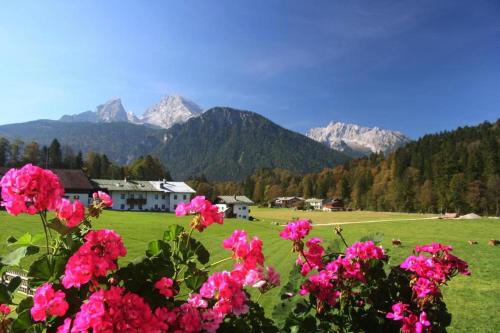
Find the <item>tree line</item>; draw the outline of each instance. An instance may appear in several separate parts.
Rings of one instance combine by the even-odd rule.
[[[19,167],[25,164],[30,163],[44,168],[57,169],[82,169],[90,178],[111,179],[122,179],[126,177],[130,179],[139,180],[153,180],[166,179],[171,180],[170,174],[158,158],[150,155],[142,156],[127,165],[119,165],[110,161],[106,155],[91,151],[83,155],[81,151],[75,152],[69,145],[61,145],[57,139],[52,140],[50,145],[40,145],[34,141],[27,143],[18,139],[11,141],[0,136],[0,167]]]
[[[264,204],[279,196],[295,196],[323,198],[341,197],[352,209],[432,213],[456,212],[461,213],[475,212],[481,214],[489,214],[500,215],[500,119],[493,123],[486,122],[474,127],[466,127],[425,136],[388,155],[376,154],[363,158],[352,160],[340,166],[317,173],[302,175],[283,169],[265,169],[259,170],[242,182],[209,182],[202,176],[188,182],[200,193],[212,198],[221,194],[244,194],[256,202]]]

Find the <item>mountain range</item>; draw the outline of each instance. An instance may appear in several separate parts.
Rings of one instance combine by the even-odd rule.
[[[309,137],[328,146],[333,149],[343,152],[348,155],[353,157],[357,157],[374,153],[389,153],[411,141],[410,139],[400,132],[374,127],[373,128],[365,127],[354,124],[350,124],[339,122],[331,122],[325,127],[312,128],[305,134]]]
[[[176,124],[185,122],[189,119],[197,116],[201,114],[203,110],[196,104],[177,94],[172,96],[166,96],[161,99],[159,103],[149,108],[139,117],[131,112],[127,112],[123,106],[120,98],[114,98],[101,105],[97,106],[96,111],[86,111],[82,113],[73,115],[64,115],[58,120],[64,122],[83,122],[100,123],[123,122],[128,122],[134,124],[144,124],[167,129]]]
[[[94,151],[105,154],[115,163],[126,164],[143,155],[151,154],[159,157],[174,178],[182,180],[201,175],[213,180],[240,180],[261,168],[285,168],[299,173],[317,172],[325,168],[344,163],[351,158],[379,151],[391,151],[407,142],[408,138],[398,132],[341,123],[330,123],[327,127],[311,129],[306,136],[283,128],[257,113],[222,107],[212,108],[204,112],[198,105],[180,96],[165,96],[160,102],[144,111],[141,117],[126,111],[118,97],[98,106],[95,110],[73,115],[65,115],[58,120],[40,120],[0,126],[0,136],[10,139],[21,139],[26,142],[33,141],[47,145],[55,138],[76,151]]]

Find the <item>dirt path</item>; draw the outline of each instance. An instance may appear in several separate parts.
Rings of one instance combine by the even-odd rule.
[[[423,220],[438,219],[438,217],[429,217],[425,218],[419,218],[407,219],[409,218],[403,219],[398,219],[380,220],[376,220],[362,221],[354,222],[356,221],[348,222],[329,223],[323,224],[314,224],[314,227],[329,226],[341,225],[356,224],[374,223],[385,222],[391,222],[412,221]],[[286,225],[285,223],[283,226]]]

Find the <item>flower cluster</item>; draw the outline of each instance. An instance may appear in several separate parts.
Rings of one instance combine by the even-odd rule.
[[[163,277],[155,283],[155,288],[158,289],[159,293],[165,296],[166,297],[172,297],[176,295],[177,291],[174,287],[174,281],[171,279],[167,277]]]
[[[10,169],[4,176],[0,182],[2,199],[2,204],[11,215],[17,215],[21,213],[25,213],[33,215],[45,210],[56,210],[58,204],[61,198],[64,194],[64,190],[58,178],[52,171],[43,169],[32,164],[28,164],[19,169]]]
[[[440,290],[440,285],[444,284],[452,277],[458,273],[465,275],[470,275],[467,263],[450,253],[452,250],[452,246],[447,246],[437,243],[433,243],[427,245],[417,246],[415,250],[417,255],[410,256],[399,266],[403,269],[413,273],[414,277],[412,287],[415,297],[425,303],[429,297],[438,297],[441,295]],[[425,255],[425,253],[430,254],[430,256]]]
[[[419,316],[413,313],[409,309],[409,305],[400,302],[393,305],[392,308],[392,312],[387,313],[386,318],[396,321],[401,321],[401,332],[406,333],[416,333],[431,332],[431,324],[427,317],[426,312],[421,312]]]
[[[62,283],[65,288],[78,287],[100,276],[106,276],[108,271],[117,269],[117,259],[126,255],[126,249],[123,244],[121,237],[115,231],[103,229],[105,230],[90,231],[85,237],[85,242],[70,258],[67,263],[64,276]]]
[[[86,332],[90,330],[96,333],[101,332],[162,332],[165,325],[155,316],[150,307],[139,295],[129,292],[120,287],[112,287],[108,290],[98,290],[91,295],[86,303],[82,305],[79,312],[75,315],[74,319],[67,318],[62,326],[58,328],[57,333],[82,332]]]
[[[60,201],[57,207],[57,216],[60,220],[65,222],[68,227],[76,227],[82,222],[85,217],[85,208],[79,200],[75,200],[73,203],[69,200],[64,198],[60,200]]]
[[[62,291],[55,291],[53,287],[50,283],[46,283],[41,286],[37,288],[34,297],[33,296],[34,305],[31,309],[31,315],[34,321],[46,321],[47,315],[54,316],[61,316],[65,315],[69,307],[69,306],[65,299],[65,293]]]
[[[11,310],[9,306],[5,304],[0,304],[0,315],[5,316],[9,315],[11,312]]]
[[[321,246],[322,240],[319,238],[316,237],[309,239],[306,243],[307,250],[303,251],[303,257],[299,256],[296,263],[301,266],[301,275],[306,276],[312,269],[317,269],[319,270],[323,268],[323,255],[326,253],[322,245]]]
[[[298,220],[293,222],[288,223],[284,230],[280,233],[280,237],[284,239],[291,240],[295,242],[299,242],[300,241],[307,236],[312,228],[310,220]]]
[[[194,228],[201,232],[207,227],[214,223],[223,224],[224,213],[219,211],[219,208],[208,200],[206,200],[204,196],[196,196],[187,204],[182,202],[178,204],[175,211],[177,216],[182,216],[194,214],[196,215],[191,224],[193,228]]]

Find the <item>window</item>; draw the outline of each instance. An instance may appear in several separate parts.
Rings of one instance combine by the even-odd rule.
[[[158,200],[158,194],[155,194],[154,198],[156,199],[154,200]]]
[[[139,194],[139,199],[142,199],[143,198],[143,194]]]
[[[174,194],[174,200],[177,200],[177,194]]]
[[[248,207],[244,206],[243,205],[242,210],[246,210],[247,208]]]
[[[133,199],[134,199],[134,194],[132,194],[134,193],[130,194],[130,198]]]
[[[187,200],[187,195],[183,195],[183,200]]]
[[[79,195],[74,195],[73,198],[74,199],[78,200],[79,199]]]
[[[125,205],[123,204],[121,204],[120,207],[121,210],[124,210],[125,209]]]
[[[174,205],[174,211],[177,207],[177,205]]]
[[[158,208],[158,204],[155,204],[154,207],[155,210],[159,209]]]
[[[125,195],[123,192],[120,196],[121,199],[125,199]]]
[[[165,194],[162,194],[161,197],[161,199],[165,199]]]
[[[161,206],[163,210],[164,208],[165,210],[165,204],[164,204]]]

